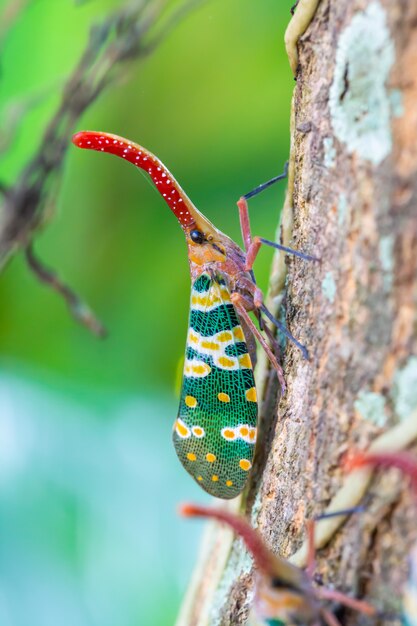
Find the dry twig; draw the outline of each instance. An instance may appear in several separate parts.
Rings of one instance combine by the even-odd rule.
[[[30,246],[36,232],[50,217],[55,201],[59,178],[74,126],[86,109],[90,107],[105,89],[121,76],[130,62],[148,56],[167,35],[178,21],[190,11],[202,4],[205,0],[186,0],[173,10],[168,12],[168,0],[138,0],[134,3],[125,6],[99,24],[92,26],[88,42],[79,62],[64,86],[61,102],[48,126],[38,149],[12,186],[7,188],[3,185],[0,191],[3,195],[3,203],[0,208],[0,272],[14,253],[22,249],[27,251],[26,257],[30,261],[34,259]],[[68,287],[61,284],[56,275],[47,270],[48,276],[54,279],[45,281],[60,294],[68,294]],[[71,290],[71,311],[87,310]],[[76,315],[76,319],[91,329],[91,316]],[[40,262],[36,260],[36,264],[29,262],[31,269],[40,267]],[[45,272],[36,271],[38,277]]]

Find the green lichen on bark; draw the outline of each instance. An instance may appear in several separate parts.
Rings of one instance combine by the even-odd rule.
[[[394,45],[386,21],[385,11],[379,2],[373,2],[366,10],[355,15],[339,37],[333,83],[331,87],[329,100],[332,124],[335,135],[351,154],[356,152],[360,157],[377,165],[390,153],[392,147],[391,126],[391,106],[390,95],[386,85],[395,58]]]

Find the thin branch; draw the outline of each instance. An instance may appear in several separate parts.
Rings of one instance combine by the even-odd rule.
[[[48,220],[53,211],[47,211],[45,207],[54,207],[59,178],[75,124],[82,114],[90,107],[106,88],[120,78],[129,62],[143,58],[150,54],[168,34],[180,18],[206,1],[204,0],[186,0],[165,18],[168,0],[138,0],[132,4],[126,5],[99,24],[92,26],[87,45],[76,67],[64,86],[61,102],[48,126],[38,149],[16,180],[3,196],[3,203],[0,207],[0,271],[14,253],[22,249],[27,250],[38,228]],[[63,290],[57,289],[64,296]]]
[[[25,248],[25,254],[28,265],[39,281],[48,286],[61,295],[67,304],[71,314],[77,322],[84,326],[94,334],[99,337],[104,338],[107,333],[106,329],[96,317],[89,307],[85,304],[69,286],[62,282],[55,272],[45,266],[35,255],[32,243]]]
[[[7,35],[17,20],[27,7],[31,0],[9,0],[9,2],[5,5],[1,14],[0,15],[0,49],[2,48],[5,39]]]

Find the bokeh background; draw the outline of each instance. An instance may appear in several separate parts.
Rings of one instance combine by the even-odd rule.
[[[113,157],[70,148],[66,162],[55,217],[37,240],[37,253],[87,300],[111,332],[102,342],[74,323],[61,300],[33,278],[21,257],[15,258],[0,277],[0,617],[1,626],[151,626],[172,625],[195,560],[201,524],[177,518],[177,502],[208,500],[182,469],[171,445],[171,427],[177,411],[179,378],[187,324],[190,281],[184,240],[177,222],[159,196],[137,170]],[[292,0],[209,0],[181,22],[151,56],[132,65],[129,73],[91,107],[74,130],[88,128],[121,134],[148,147],[168,165],[192,200],[220,229],[240,242],[236,201],[240,195],[280,172],[289,152],[288,118],[293,80],[284,51],[283,38]],[[0,99],[0,127],[7,128],[14,107],[29,104],[7,153],[0,155],[0,182],[12,183],[39,143],[46,124],[59,103],[60,89],[84,48],[90,26],[121,4],[121,0],[33,0],[3,41],[1,52]],[[273,238],[284,186],[272,188],[250,203],[253,232]],[[256,267],[259,284],[266,287],[271,251],[262,251]]]

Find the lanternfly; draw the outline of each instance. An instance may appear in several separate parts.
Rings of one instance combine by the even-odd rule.
[[[115,154],[142,169],[149,174],[158,190],[178,220],[186,236],[192,283],[191,304],[182,389],[178,416],[174,424],[173,439],[176,451],[184,467],[204,490],[217,497],[228,499],[236,496],[242,491],[252,465],[256,440],[257,400],[251,357],[247,347],[253,345],[253,335],[261,343],[283,386],[282,371],[268,342],[275,342],[273,335],[262,319],[263,314],[300,348],[307,359],[307,351],[266,308],[262,301],[262,294],[255,282],[252,266],[262,243],[284,250],[305,259],[313,258],[269,241],[251,235],[247,204],[247,199],[264,188],[260,187],[240,199],[238,203],[245,253],[228,237],[219,231],[199,212],[161,161],[144,148],[116,135],[89,131],[75,134],[73,141],[78,147]],[[252,310],[259,323],[258,329],[247,312]]]
[[[254,606],[249,622],[257,626],[284,626],[292,624],[318,626],[324,623],[328,626],[341,626],[340,622],[325,605],[325,601],[333,601],[369,616],[377,615],[376,609],[366,601],[352,598],[339,591],[323,586],[318,587],[313,584],[315,563],[314,540],[314,520],[307,524],[309,545],[307,566],[305,570],[298,568],[282,557],[274,554],[266,545],[257,531],[253,529],[245,519],[228,511],[185,503],[180,509],[180,513],[187,517],[200,517],[212,519],[227,525],[242,539],[247,549],[253,558],[256,570],[254,580]],[[350,511],[340,511],[341,516]]]

